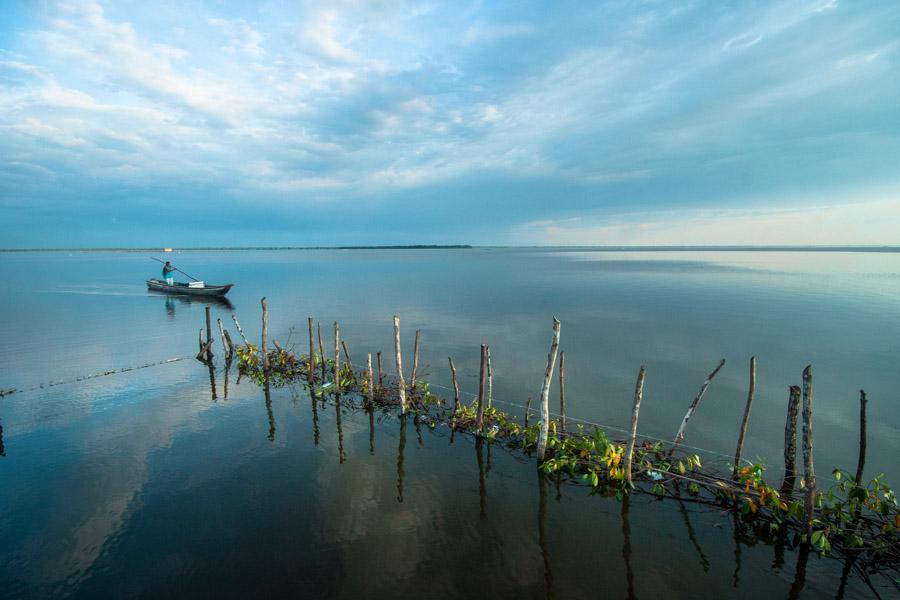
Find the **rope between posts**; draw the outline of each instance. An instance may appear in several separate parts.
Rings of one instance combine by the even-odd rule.
[[[53,381],[32,386],[28,388],[20,389],[13,388],[12,391],[8,391],[3,395],[10,395],[15,393],[35,391],[41,389],[79,382],[101,377],[128,372],[151,367],[177,362],[187,359],[191,357],[175,357],[156,362],[146,363],[141,365],[125,367],[76,377],[75,378]]]

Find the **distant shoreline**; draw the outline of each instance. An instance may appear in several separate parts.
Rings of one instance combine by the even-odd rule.
[[[670,252],[687,251],[702,252],[706,251],[771,252],[852,252],[895,253],[900,252],[900,246],[482,246],[459,244],[457,245],[376,245],[354,246],[263,246],[241,247],[205,247],[175,248],[173,252],[230,251],[364,250],[417,250],[478,249],[522,249],[572,251],[616,252]],[[0,253],[53,252],[141,252],[163,253],[163,249],[158,247],[107,247],[103,248],[0,248]]]

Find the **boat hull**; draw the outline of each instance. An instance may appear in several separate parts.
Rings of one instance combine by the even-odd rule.
[[[167,284],[164,280],[152,279],[147,281],[147,285],[149,290],[176,295],[183,295],[213,297],[221,297],[225,296],[234,284],[230,284],[219,286],[207,285],[202,288],[193,288],[184,283],[177,282],[172,285]]]

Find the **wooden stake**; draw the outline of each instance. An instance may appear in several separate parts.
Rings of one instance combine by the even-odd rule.
[[[672,456],[676,447],[684,438],[684,432],[687,424],[697,407],[711,382],[716,375],[725,364],[725,359],[722,359],[718,365],[714,370],[707,378],[701,387],[697,395],[692,402],[683,420],[673,441],[672,446],[668,453],[668,457]]]
[[[862,485],[862,480],[866,456],[867,436],[866,431],[867,427],[866,410],[867,399],[865,391],[861,389],[860,392],[860,429],[859,452],[858,463],[855,478],[857,486]]]
[[[543,461],[545,457],[547,441],[549,433],[549,394],[551,381],[558,350],[560,337],[560,322],[555,316],[553,319],[553,335],[546,369],[541,392],[541,426],[537,448],[538,459]]]
[[[448,357],[449,365],[451,370],[452,376],[452,382],[454,390],[454,414],[458,412],[460,405],[460,396],[459,387],[457,379],[457,372],[455,366],[451,357]]]
[[[323,385],[326,381],[326,369],[327,361],[325,357],[324,350],[324,346],[321,329],[321,323],[317,321],[317,333],[319,350],[319,354],[321,361],[322,381]]]
[[[376,354],[377,358],[378,378],[378,389],[379,395],[383,395],[383,378],[382,359],[382,355],[381,351],[377,351]]]
[[[233,342],[228,331],[223,329],[223,335],[227,342],[229,350],[227,360],[231,360],[233,358],[235,351],[235,347]]]
[[[221,319],[217,319],[217,323],[223,347],[223,354],[226,358],[231,356],[231,352]]]
[[[793,384],[789,389],[789,398],[785,428],[784,459],[784,475],[781,490],[781,495],[786,496],[792,493],[796,477],[795,463],[796,457],[797,425],[801,394],[801,388]]]
[[[741,458],[751,410],[751,406],[754,398],[756,385],[756,357],[751,357],[750,362],[750,377],[748,397],[743,416],[738,440],[737,444],[733,470],[733,480],[737,480],[741,462]]]
[[[232,314],[232,319],[235,324],[236,328],[245,344],[248,348],[252,346],[251,345],[239,323],[236,317],[236,315]]]
[[[210,363],[209,359],[204,357],[204,355],[208,355],[209,350],[215,340],[209,340],[200,350],[196,357],[196,359],[200,361],[206,363]]]
[[[201,353],[202,353],[205,346],[204,336],[204,332],[203,328],[199,328],[198,341],[198,348]]]
[[[261,350],[263,361],[264,372],[269,370],[269,359],[266,347],[268,313],[267,300],[264,296],[261,300],[262,312],[262,322],[261,345]]]
[[[371,353],[367,353],[367,382],[368,400],[370,407],[374,405],[374,380],[372,362],[372,357]]]
[[[646,367],[641,365],[635,388],[633,410],[631,420],[631,425],[630,436],[625,456],[625,475],[628,486],[633,488],[632,475],[632,470],[633,452],[635,443],[644,383]]]
[[[354,370],[352,362],[346,343],[342,339],[341,343],[347,363],[350,371],[353,372]]]
[[[484,405],[485,396],[486,374],[487,346],[483,343],[481,347],[480,368],[479,383],[478,404],[476,422],[476,428],[479,435],[483,434],[483,427]]]
[[[560,352],[559,374],[560,396],[560,430],[565,433],[566,430],[566,416],[565,393],[565,351]]]
[[[804,477],[806,490],[805,497],[805,516],[807,537],[812,533],[814,513],[814,504],[816,492],[816,480],[813,457],[813,434],[812,423],[813,411],[812,407],[813,401],[812,372],[811,364],[803,370],[803,399],[802,406],[803,428],[803,443]]]
[[[314,381],[315,377],[316,360],[314,342],[314,330],[313,317],[309,316],[308,319],[309,347],[308,380],[310,384]]]
[[[340,353],[341,349],[340,342],[340,332],[338,323],[334,322],[334,384],[335,394],[336,396],[340,394]]]
[[[493,379],[490,348],[488,345],[487,352],[487,407],[490,408],[492,407],[492,385]]]
[[[524,422],[524,428],[528,429],[529,423],[529,416],[531,408],[532,401],[532,397],[529,397],[526,404]]]
[[[402,363],[400,332],[400,319],[396,314],[393,318],[394,334],[395,348],[396,364],[398,380],[398,391],[401,409],[401,414],[405,414],[406,410],[406,390],[405,381],[403,376]]]
[[[420,330],[416,330],[415,334],[413,367],[410,382],[410,390],[414,389],[416,384],[417,372],[419,360],[420,332]]]
[[[207,340],[212,341],[213,339],[211,325],[211,320],[210,307],[205,305],[206,332]],[[210,344],[207,348],[207,360],[212,362],[213,354],[211,348],[213,346]]]

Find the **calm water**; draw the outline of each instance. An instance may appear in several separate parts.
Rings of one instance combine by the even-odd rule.
[[[496,446],[478,446],[472,439],[393,417],[313,404],[300,390],[274,390],[268,406],[260,389],[231,375],[225,400],[223,371],[215,373],[217,400],[211,398],[209,371],[189,359],[53,387],[46,383],[193,355],[205,305],[148,294],[143,283],[159,266],[140,253],[0,253],[0,300],[0,387],[26,390],[0,399],[3,450],[0,460],[0,595],[7,597],[59,596],[302,595],[309,597],[583,597],[730,596],[835,596],[840,585],[841,562],[811,558],[803,579],[797,578],[797,553],[754,542],[727,514],[636,495],[628,504],[590,495],[587,487],[539,481],[532,462]],[[745,456],[768,459],[771,478],[778,480],[788,385],[798,383],[805,364],[815,367],[816,460],[822,486],[832,466],[855,467],[859,388],[869,393],[869,471],[900,481],[899,452],[900,254],[801,252],[623,252],[475,249],[446,251],[270,251],[188,252],[174,255],[176,265],[211,282],[233,282],[232,307],[212,304],[214,318],[237,314],[249,336],[259,337],[259,297],[269,297],[271,337],[304,349],[307,314],[328,327],[337,319],[357,365],[369,351],[383,350],[386,366],[393,364],[391,315],[402,316],[404,344],[410,353],[415,329],[422,329],[422,373],[437,386],[450,385],[446,356],[454,356],[464,391],[474,392],[480,342],[491,344],[497,405],[520,415],[526,400],[539,394],[553,315],[561,318],[570,416],[615,427],[627,425],[636,371],[643,362],[648,370],[640,433],[670,439],[699,385],[722,356],[728,360],[688,427],[686,443],[702,449],[707,463],[728,462],[746,397],[748,357],[758,356],[758,388]],[[845,597],[870,597],[866,584],[851,576]]]

